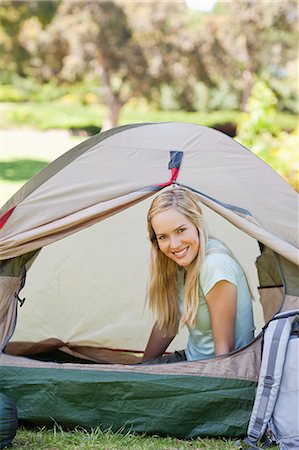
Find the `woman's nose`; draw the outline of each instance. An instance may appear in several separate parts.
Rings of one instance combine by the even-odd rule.
[[[180,240],[178,236],[170,236],[170,247],[173,251],[174,250],[178,248],[180,244]]]

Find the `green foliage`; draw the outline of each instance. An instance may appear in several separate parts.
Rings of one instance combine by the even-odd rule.
[[[68,93],[68,87],[58,85],[55,81],[47,83],[41,85],[31,78],[25,78],[23,83],[17,82],[13,84],[3,84],[1,88],[0,95],[0,102],[21,102],[32,101],[36,102],[45,101],[49,101],[54,100],[60,98]]]
[[[294,114],[298,114],[299,99],[298,98],[298,65],[297,61],[293,61],[293,64],[289,64],[290,68],[289,69],[290,75],[287,83],[285,78],[277,77],[269,77],[265,76],[264,79],[268,81],[269,86],[273,91],[277,98],[277,109],[280,111],[284,111],[289,112]]]
[[[171,111],[180,109],[179,108],[179,103],[177,99],[176,100],[176,95],[174,87],[167,84],[163,84],[160,89],[160,95],[159,97],[158,108],[161,108],[163,110]]]
[[[68,84],[69,83],[59,83],[55,78],[46,83],[41,83],[33,77],[22,77],[14,76],[11,83],[2,84],[0,91],[0,101],[5,103],[14,102],[47,102],[60,99],[66,103],[79,103],[85,105],[99,102],[100,86],[96,79],[89,79],[84,82]]]
[[[252,1],[233,0],[221,4],[224,5],[222,13],[213,15],[210,20],[210,31],[213,35],[216,42],[218,38],[218,45],[214,48],[214,52],[218,59],[218,63],[214,63],[217,75],[217,82],[223,78],[229,82],[233,91],[237,91],[240,95],[240,109],[244,111],[254,83],[255,77],[279,78],[286,84],[290,84],[290,79],[294,76],[291,69],[291,61],[298,68],[298,48],[297,44],[298,24],[298,9],[296,0],[271,2],[265,1]],[[292,87],[293,92],[297,90],[298,80]]]
[[[27,92],[13,85],[9,84],[5,85],[4,84],[1,86],[0,93],[0,101],[3,102],[23,102],[28,100],[28,96]]]
[[[208,87],[202,82],[197,82],[194,86],[194,90],[193,105],[195,110],[197,111],[201,111],[205,112],[209,110],[210,110],[210,91]],[[220,109],[227,109],[224,107]],[[217,108],[213,109],[217,111]]]
[[[292,133],[281,130],[281,123],[279,123],[279,116],[275,108],[277,101],[276,97],[274,93],[265,82],[258,81],[253,88],[251,96],[248,102],[248,113],[240,116],[237,129],[237,135],[236,139],[260,157],[278,172],[281,176],[285,178],[294,189],[298,190],[298,173],[299,169],[298,156],[298,120],[294,127],[291,127],[289,122],[285,124],[287,130],[293,129]]]
[[[44,26],[51,21],[55,14],[60,2],[58,1],[45,0],[41,1],[35,0],[26,1],[22,0],[2,0],[0,3],[0,40],[1,44],[0,48],[1,56],[0,62],[1,78],[5,77],[8,81],[12,73],[17,73],[23,76],[26,72],[26,68],[31,57],[30,52],[26,50],[20,37],[20,31],[23,23],[32,17],[38,16],[41,24]]]
[[[264,143],[259,139],[262,135],[264,139],[270,138],[273,135],[277,135],[278,131],[279,131],[275,120],[276,112],[275,108],[277,101],[276,97],[273,91],[268,87],[266,83],[262,81],[258,81],[253,87],[251,95],[247,104],[247,114],[243,115],[238,124],[238,138],[243,144],[254,151],[258,154],[265,149]]]
[[[230,84],[225,80],[221,80],[217,86],[213,87],[208,87],[203,81],[197,81],[191,86],[180,89],[174,85],[168,84],[162,85],[160,89],[160,95],[158,99],[157,106],[159,109],[166,110],[177,110],[182,109],[188,111],[198,111],[202,112],[226,110],[238,110],[239,104],[239,98],[237,92],[231,89]]]
[[[294,189],[299,193],[299,160],[298,156],[299,140],[299,126],[291,133],[288,133],[283,131],[279,133],[277,137],[272,140],[267,154],[264,158],[281,176],[285,178]]]
[[[18,104],[9,104],[3,105],[3,127],[25,126],[33,127],[44,130],[49,129],[80,129],[84,130],[88,127],[96,127],[98,132],[101,127],[105,116],[105,106],[91,104],[87,105],[83,105],[72,98],[65,98],[60,101],[35,103],[29,102]],[[122,110],[120,118],[120,124],[173,121],[195,123],[212,127],[216,124],[236,123],[239,115],[238,111],[214,111],[209,113],[199,112],[186,112],[181,110],[163,111],[157,111],[145,102],[135,101],[131,100]]]
[[[93,103],[97,95],[107,104],[111,123],[117,124],[120,109],[130,98],[138,96],[153,100],[163,109],[185,109],[189,111],[211,111],[217,109],[242,109],[250,93],[254,75],[270,80],[277,95],[279,110],[296,112],[297,66],[297,23],[298,17],[296,1],[280,2],[244,2],[237,0],[218,2],[210,14],[188,9],[183,1],[175,2],[75,1],[2,0],[0,7],[0,25],[2,82],[8,85],[15,73],[21,76],[30,76],[50,82],[31,94],[31,100],[42,101],[57,99],[64,95],[77,98],[78,94],[61,92],[67,89],[64,83],[76,82],[88,76],[96,76],[103,89],[98,88],[94,94],[86,93],[81,96],[83,103]],[[4,86],[2,97],[4,101],[19,101],[27,98],[18,88],[14,89],[9,86]]]
[[[93,134],[100,130],[105,116],[105,105],[89,104],[83,105],[72,96],[64,98],[60,101],[35,103],[31,102],[13,104],[13,103],[3,105],[2,124],[4,128],[19,126],[26,127],[33,127],[44,130],[49,129],[73,129],[82,130],[93,127],[94,131]],[[235,124],[245,115],[235,111],[213,111],[208,113],[202,112],[187,112],[180,110],[162,111],[157,110],[146,102],[142,102],[136,99],[132,99],[121,111],[120,124],[124,124],[146,122],[156,122],[173,121],[193,123],[211,127],[222,124]],[[286,130],[294,129],[298,122],[298,117],[293,115],[288,115],[279,113],[276,119],[279,128]]]
[[[102,106],[91,105],[83,106],[68,98],[64,101],[56,102],[26,103],[15,106],[12,104],[6,107],[3,116],[3,125],[6,127],[14,125],[21,126],[32,126],[43,130],[50,129],[83,129],[92,126],[97,126],[100,130],[106,109]]]
[[[231,84],[226,80],[224,79],[219,81],[219,84],[215,88],[210,90],[210,96],[208,106],[209,111],[218,110],[239,110],[239,101],[240,101],[237,91],[233,90]]]

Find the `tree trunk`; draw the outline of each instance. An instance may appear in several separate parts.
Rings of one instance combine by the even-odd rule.
[[[103,124],[102,131],[104,131],[117,126],[118,124],[119,117],[122,104],[118,96],[114,94],[111,91],[111,95],[109,95],[109,101],[105,102],[107,107],[107,114],[104,120]]]
[[[256,72],[256,68],[254,66],[254,61],[256,60],[257,44],[257,39],[252,38],[252,36],[247,36],[245,40],[245,48],[247,59],[247,68],[243,71],[242,76],[243,84],[244,88],[242,93],[241,100],[240,108],[242,112],[246,112],[248,100],[251,94],[254,82],[254,73]]]
[[[102,51],[98,51],[97,58],[98,63],[97,71],[101,79],[103,91],[103,100],[107,108],[107,115],[102,125],[102,131],[104,131],[117,126],[119,118],[121,108],[123,104],[120,99],[120,95],[114,92],[112,88],[108,71],[106,67],[105,56]]]
[[[242,112],[246,112],[247,105],[249,97],[250,97],[253,85],[253,74],[251,70],[247,69],[242,73],[242,77],[244,85],[244,89],[243,89],[241,97],[240,108]]]

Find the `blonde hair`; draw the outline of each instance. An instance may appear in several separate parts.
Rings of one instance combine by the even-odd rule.
[[[151,263],[150,265],[151,277],[148,295],[150,308],[156,313],[158,326],[163,331],[165,335],[175,335],[180,325],[194,326],[198,306],[199,290],[199,274],[200,268],[204,260],[208,238],[207,226],[198,202],[197,196],[190,191],[182,188],[174,188],[163,192],[154,199],[148,212],[147,216],[149,237],[152,245],[151,250]],[[181,318],[179,321],[179,311],[177,301],[177,294],[179,266],[172,260],[166,256],[160,251],[156,235],[152,226],[152,218],[157,214],[169,209],[173,208],[182,214],[197,228],[199,237],[199,251],[197,256],[190,265],[186,273],[185,284],[185,294],[183,304],[183,309]]]

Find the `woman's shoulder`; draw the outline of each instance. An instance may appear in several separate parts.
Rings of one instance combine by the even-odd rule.
[[[239,266],[238,262],[234,258],[230,250],[223,242],[213,238],[209,240],[206,249],[206,253],[204,261],[202,265],[201,272],[209,271],[217,268],[221,268],[223,269],[228,267],[236,270]]]
[[[213,286],[218,282],[222,280],[225,280],[237,285],[241,274],[241,268],[227,247],[219,240],[219,244],[214,242],[207,246],[206,256],[200,270],[200,285],[205,296]]]
[[[214,238],[210,238],[207,243],[205,254],[205,260],[211,260],[220,258],[220,259],[224,258],[224,259],[228,257],[229,258],[233,259],[233,256],[231,251],[223,242],[219,240]]]
[[[238,264],[236,262],[230,255],[225,253],[216,252],[214,253],[208,253],[205,258],[201,267],[201,271],[205,270],[214,269],[212,268],[231,266],[233,267]]]

